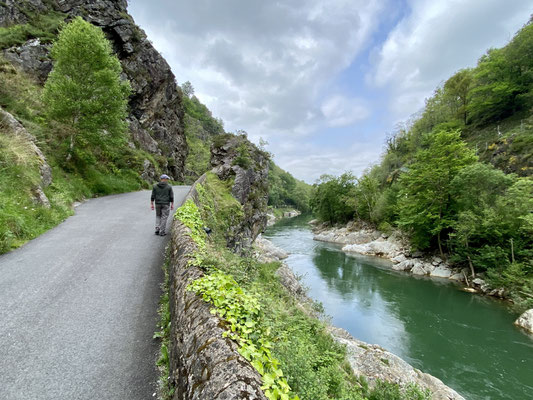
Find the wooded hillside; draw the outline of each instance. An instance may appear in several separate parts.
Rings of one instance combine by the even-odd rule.
[[[382,160],[358,178],[348,173],[338,177],[324,176],[315,186],[312,207],[321,219],[333,223],[344,223],[352,219],[369,222],[385,232],[398,227],[408,234],[414,247],[422,250],[439,252],[458,265],[464,265],[474,272],[484,272],[493,285],[505,286],[519,302],[523,298],[530,302],[533,291],[533,153],[533,20],[530,20],[504,48],[490,50],[480,58],[476,68],[460,70],[435,90],[422,111],[388,138]]]

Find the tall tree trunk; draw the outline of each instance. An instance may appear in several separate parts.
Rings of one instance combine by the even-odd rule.
[[[475,278],[475,273],[473,265],[471,259],[469,255],[467,255],[467,260],[468,258],[469,265],[471,272],[472,279],[473,278]]]
[[[70,161],[72,157],[72,153],[74,148],[74,134],[73,132],[70,136],[70,140],[69,149],[67,154],[66,161],[68,162]]]
[[[72,132],[70,135],[70,140],[69,149],[67,154],[66,161],[68,162],[71,160],[74,147],[75,143],[75,138],[77,123],[79,118],[78,114],[73,117],[72,126]]]

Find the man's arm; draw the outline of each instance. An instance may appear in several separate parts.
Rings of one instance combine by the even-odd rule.
[[[154,210],[154,206],[155,194],[155,186],[152,191],[151,198],[151,202],[150,200],[151,205],[151,209]]]

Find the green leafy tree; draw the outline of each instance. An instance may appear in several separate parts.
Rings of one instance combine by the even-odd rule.
[[[515,36],[506,47],[499,49],[491,49],[479,61],[478,65],[474,70],[474,85],[469,94],[470,101],[467,107],[472,116],[474,122],[482,124],[488,122],[495,121],[509,116],[518,111],[530,108],[533,104],[533,55],[532,51],[533,41],[533,20],[530,20]]]
[[[193,86],[190,81],[185,81],[181,86],[182,92],[183,90],[184,95],[190,98],[193,96],[195,91]]]
[[[459,71],[446,81],[443,88],[445,99],[446,99],[454,118],[461,120],[464,125],[466,125],[468,121],[469,92],[472,86],[473,80],[471,69],[464,69]]]
[[[311,206],[314,212],[321,220],[333,223],[346,223],[354,217],[354,207],[351,199],[355,185],[355,178],[352,174],[347,172],[338,177],[334,177],[330,175],[325,175],[321,176],[318,182],[314,186],[315,189],[311,199]]]
[[[432,239],[436,237],[440,253],[443,255],[442,242],[442,231],[451,228],[453,221],[453,214],[450,196],[452,180],[462,168],[475,162],[477,158],[472,150],[468,149],[465,143],[461,140],[459,131],[446,131],[442,130],[426,136],[426,148],[421,149],[416,153],[414,162],[409,166],[409,170],[400,178],[402,186],[399,196],[399,225],[404,227],[411,231],[414,244],[420,248],[426,248],[430,246]]]
[[[474,73],[475,85],[469,96],[470,100],[467,108],[473,119],[473,122],[482,124],[504,118],[516,111],[514,101],[520,90],[510,77],[511,72],[509,60],[506,58],[505,49],[490,49],[488,53],[481,58],[477,67]]]
[[[452,224],[454,231],[451,235],[456,259],[460,261],[467,261],[471,271],[471,276],[475,275],[475,265],[479,249],[487,245],[496,245],[501,242],[501,231],[494,226],[488,225],[495,217],[495,205],[500,202],[506,191],[513,183],[515,179],[513,175],[508,175],[490,165],[477,162],[465,167],[456,175],[451,184],[451,194],[453,199],[456,216],[455,220]],[[484,266],[477,264],[477,269],[484,269]]]
[[[127,128],[126,118],[127,114],[127,100],[130,93],[130,83],[120,79],[121,67],[119,60],[113,54],[111,46],[101,29],[78,17],[62,29],[51,50],[54,66],[45,85],[44,96],[48,118],[68,124],[71,128],[67,139],[68,143],[67,162],[74,155],[80,156],[81,149],[92,147],[104,152],[125,142],[124,133]]]
[[[355,211],[357,218],[375,223],[377,222],[376,211],[376,203],[379,197],[380,191],[379,180],[368,172],[360,178],[356,180],[357,184],[353,189],[349,199],[348,200],[348,204],[352,205]]]

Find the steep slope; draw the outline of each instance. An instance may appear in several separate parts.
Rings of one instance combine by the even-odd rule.
[[[133,91],[130,101],[130,117],[131,145],[151,153],[154,157],[158,165],[147,159],[144,165],[143,177],[152,180],[157,176],[156,170],[164,171],[177,180],[183,180],[187,146],[184,133],[184,120],[182,95],[168,64],[154,48],[144,33],[134,22],[132,18],[127,12],[127,2],[123,0],[106,0],[100,1],[80,0],[76,1],[34,0],[19,1],[10,0],[0,3],[0,40],[4,57],[42,83],[51,69],[51,62],[48,55],[50,47],[49,41],[57,31],[58,21],[71,19],[75,16],[80,16],[102,29],[110,40],[121,63],[125,75],[131,84]]]

